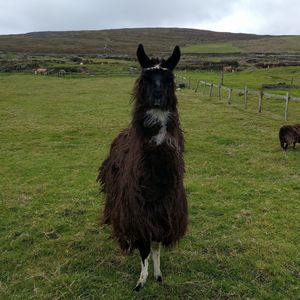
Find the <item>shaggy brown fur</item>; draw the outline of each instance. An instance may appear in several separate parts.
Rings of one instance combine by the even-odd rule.
[[[292,144],[294,149],[297,142],[299,143],[300,141],[300,124],[296,124],[294,125],[285,125],[280,128],[279,133],[279,138],[281,146],[284,150],[287,150],[288,146]]]
[[[160,60],[151,60],[144,66],[141,75],[136,81],[133,92],[134,98],[133,118],[130,126],[122,131],[112,142],[108,158],[103,163],[99,170],[98,180],[101,184],[102,188],[106,195],[106,199],[103,217],[103,223],[112,225],[114,238],[118,241],[122,250],[130,251],[152,241],[160,242],[165,246],[174,246],[186,232],[187,224],[187,202],[183,184],[184,164],[183,158],[184,144],[183,134],[180,126],[178,112],[176,107],[177,101],[175,94],[175,87],[172,68],[162,70],[147,70],[147,67],[152,67],[159,63],[161,67],[167,66],[170,61]],[[152,76],[156,72],[160,72],[169,82],[164,92],[167,100],[162,109],[170,112],[167,124],[167,136],[163,143],[156,145],[151,138],[157,134],[162,127],[156,124],[149,128],[144,126],[147,116],[145,112],[153,107],[146,101],[149,85],[147,77]]]

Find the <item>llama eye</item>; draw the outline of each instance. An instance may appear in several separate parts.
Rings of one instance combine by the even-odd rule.
[[[164,82],[167,83],[171,83],[173,79],[174,78],[168,77],[164,79]]]
[[[151,81],[151,78],[149,76],[143,75],[142,78],[144,81],[149,82]]]

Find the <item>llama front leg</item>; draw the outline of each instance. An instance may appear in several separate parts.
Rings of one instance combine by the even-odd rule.
[[[150,241],[149,243],[147,242],[148,243],[143,243],[138,247],[141,257],[141,271],[139,279],[134,289],[134,291],[140,291],[144,286],[146,282],[148,275],[148,269],[149,261],[151,246]]]
[[[152,245],[152,256],[154,267],[154,275],[155,279],[159,282],[162,282],[162,274],[160,268],[160,255],[161,243],[154,242]]]

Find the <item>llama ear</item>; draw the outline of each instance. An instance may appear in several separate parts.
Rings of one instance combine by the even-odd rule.
[[[144,48],[142,44],[139,44],[138,48],[137,49],[137,57],[140,64],[142,68],[145,68],[150,67],[151,63],[151,61],[150,59],[146,54],[144,50]]]
[[[176,66],[180,59],[181,54],[179,46],[175,46],[175,47],[172,54],[166,61],[164,65],[170,70],[173,70]]]

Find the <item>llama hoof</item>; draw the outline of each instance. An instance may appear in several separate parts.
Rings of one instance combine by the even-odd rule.
[[[140,283],[138,283],[133,290],[134,291],[138,292],[139,291],[144,287],[144,284]]]
[[[163,279],[161,275],[156,275],[158,276],[155,276],[156,281],[160,283],[162,283]]]

